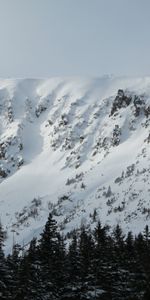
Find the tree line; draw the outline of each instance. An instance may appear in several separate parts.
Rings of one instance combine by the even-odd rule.
[[[0,224],[0,300],[7,300],[78,300],[82,299],[101,300],[150,300],[150,232],[147,225],[143,232],[135,236],[130,232],[125,236],[119,224],[112,230],[107,226],[102,226],[101,222],[98,222],[94,230],[88,230],[83,225],[78,233],[75,229],[68,242],[59,231],[57,224],[50,213],[49,216],[39,240],[33,238],[27,250],[22,251],[21,247],[17,244],[13,245],[12,253],[7,256],[4,255],[4,250],[5,232]]]

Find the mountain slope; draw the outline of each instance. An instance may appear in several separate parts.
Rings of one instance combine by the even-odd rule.
[[[145,225],[150,223],[150,207],[149,203],[150,189],[149,183],[150,161],[150,152],[149,148],[150,136],[150,78],[120,78],[105,77],[98,79],[64,78],[40,79],[0,80],[0,215],[2,223],[6,228],[8,233],[7,247],[11,247],[13,237],[17,243],[26,244],[33,235],[38,235],[41,231],[49,212],[52,211],[65,234],[83,224],[94,226],[94,222],[99,218],[105,223],[112,224],[121,223],[125,230],[131,229],[135,232],[142,230]]]

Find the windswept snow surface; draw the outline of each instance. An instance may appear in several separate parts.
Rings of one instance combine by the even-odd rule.
[[[95,221],[99,219],[103,222],[113,226],[117,223],[121,224],[125,231],[132,230],[136,233],[144,228],[145,224],[150,224],[150,146],[150,78],[117,78],[107,76],[100,78],[93,79],[73,78],[64,78],[36,79],[0,80],[0,219],[7,233],[6,249],[10,251],[13,241],[26,245],[32,237],[40,234],[50,212],[52,212],[65,234],[75,228],[79,228],[83,224],[95,227]],[[116,107],[114,103],[117,95],[121,101],[125,97],[130,100],[128,104],[124,102]],[[96,217],[92,216],[95,209]],[[119,89],[123,90],[118,94]],[[114,112],[111,107],[115,107]]]

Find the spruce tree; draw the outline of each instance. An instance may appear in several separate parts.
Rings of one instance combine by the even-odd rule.
[[[11,299],[11,295],[9,291],[9,283],[11,280],[11,274],[9,274],[9,271],[4,254],[3,248],[4,246],[4,242],[6,235],[5,231],[3,229],[1,222],[0,223],[0,299],[3,300],[7,299],[5,300]]]
[[[39,242],[39,257],[41,265],[41,272],[43,287],[44,290],[45,288],[45,294],[47,298],[47,300],[49,296],[52,300],[55,299],[58,295],[58,291],[54,273],[56,272],[55,268],[55,264],[57,256],[56,255],[58,248],[58,239],[57,222],[53,219],[51,214],[49,214],[43,233],[41,234],[41,238]]]
[[[21,249],[20,245],[16,244],[14,244],[12,250],[12,254],[9,254],[7,258],[7,263],[9,270],[9,271],[11,275],[11,281],[9,283],[9,288],[12,298],[12,299],[16,299],[15,298],[17,294],[19,283],[19,273],[20,259],[19,254]]]
[[[92,270],[93,260],[94,244],[92,236],[90,233],[87,233],[86,229],[83,227],[82,226],[79,241],[79,253],[80,271],[80,275],[81,293],[84,294],[86,290],[87,292],[87,285],[89,290],[93,284],[94,279]]]
[[[79,280],[80,269],[79,262],[79,250],[77,238],[76,231],[73,235],[72,240],[69,246],[69,250],[67,258],[68,258],[68,266],[69,280],[72,285],[75,286],[75,284],[78,284]]]
[[[95,286],[99,286],[102,289],[108,292],[110,292],[111,288],[111,270],[109,261],[111,256],[111,240],[109,240],[108,235],[108,227],[106,226],[102,227],[101,222],[99,221],[94,231],[95,245],[94,264],[94,272],[95,282]]]

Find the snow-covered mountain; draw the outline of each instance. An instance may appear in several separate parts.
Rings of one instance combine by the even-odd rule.
[[[104,223],[112,225],[119,223],[126,230],[132,229],[135,233],[143,229],[146,224],[150,224],[150,128],[150,78],[115,78],[106,76],[98,79],[66,78],[36,79],[0,80],[0,215],[1,221],[8,234],[6,245],[10,248],[13,240],[25,245],[34,236],[39,235],[46,221],[48,214],[52,212],[65,234],[73,229],[81,226],[81,224],[95,226],[95,221],[99,219]]]

